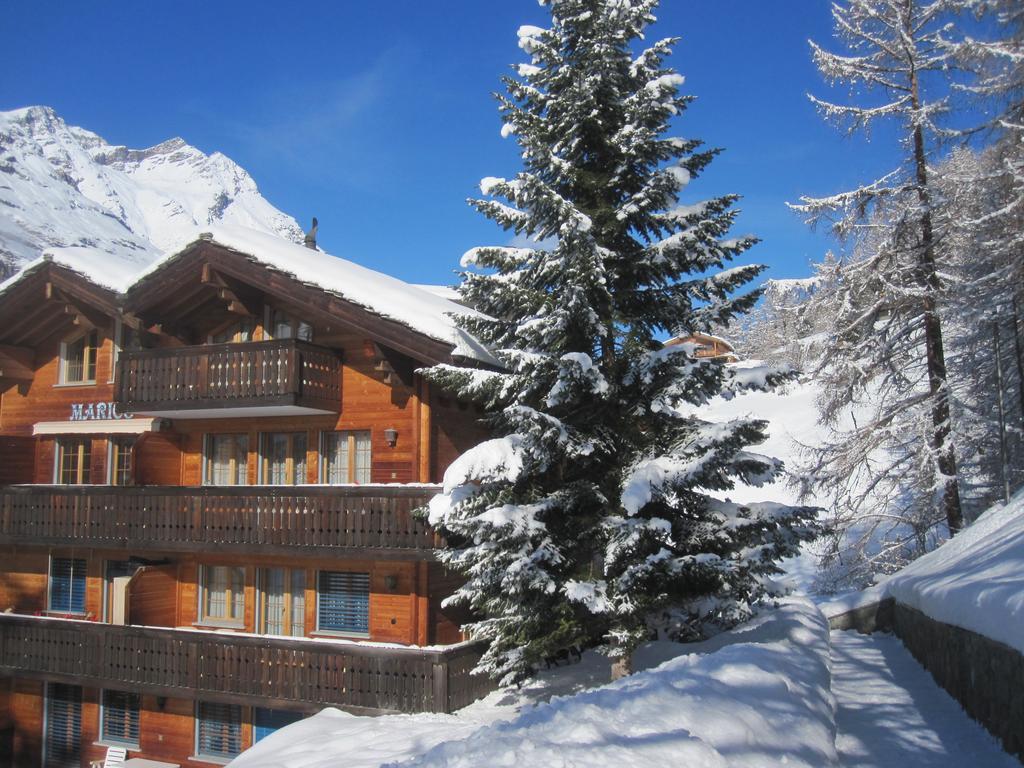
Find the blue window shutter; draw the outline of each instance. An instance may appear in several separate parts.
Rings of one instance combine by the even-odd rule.
[[[261,708],[253,708],[253,725],[254,743],[270,735],[279,729],[302,719],[301,713],[283,710],[277,710]]]
[[[242,751],[241,726],[241,706],[199,701],[196,705],[197,749],[199,755],[215,757],[235,757]]]
[[[369,634],[369,574],[327,571],[320,571],[318,583],[318,629],[357,634]]]
[[[49,610],[55,612],[78,613],[85,613],[86,560],[79,558],[63,558],[53,557],[51,561]]]

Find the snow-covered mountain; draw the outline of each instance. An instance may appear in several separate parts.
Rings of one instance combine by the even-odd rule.
[[[271,205],[261,195],[251,175],[219,151],[207,155],[177,137],[145,150],[111,145],[94,133],[68,124],[49,107],[30,107],[0,113],[0,278],[40,255],[45,247],[87,245],[146,265],[198,227],[223,223],[247,227],[301,243],[303,233],[296,221]]]

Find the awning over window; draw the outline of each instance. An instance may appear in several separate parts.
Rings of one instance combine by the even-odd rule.
[[[158,418],[133,418],[131,419],[64,421],[40,422],[33,425],[33,435],[99,434],[140,434],[152,431],[158,431],[163,420]]]

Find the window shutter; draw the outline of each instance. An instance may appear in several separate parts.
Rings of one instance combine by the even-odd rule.
[[[279,729],[302,719],[301,713],[288,711],[259,708],[253,708],[253,742],[257,742],[270,735]]]
[[[81,727],[81,687],[63,684],[49,683],[46,689],[46,714],[45,765],[54,768],[79,768],[81,760],[80,753]]]
[[[368,634],[369,626],[368,618],[369,608],[369,574],[325,571],[319,573],[318,596],[318,629],[349,633]]]
[[[139,744],[139,695],[121,691],[103,690],[102,732],[101,737],[103,741],[131,746]]]
[[[59,558],[54,557],[51,561],[50,586],[50,601],[49,610],[57,612],[78,613],[85,613],[86,559]]]
[[[197,702],[197,749],[200,756],[233,757],[241,753],[241,706],[206,702]]]

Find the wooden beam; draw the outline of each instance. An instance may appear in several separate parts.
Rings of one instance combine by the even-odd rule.
[[[19,381],[31,381],[34,377],[34,351],[28,348],[5,345],[0,345],[0,379]]]
[[[419,465],[419,475],[421,483],[428,483],[432,481],[431,475],[432,465],[432,423],[430,385],[426,379],[420,377],[420,417],[419,438],[420,442]]]
[[[105,327],[111,319],[107,314],[88,307],[81,302],[74,300],[68,293],[51,282],[47,282],[44,287],[44,296],[46,300],[63,304],[63,313],[73,318],[74,325],[88,329]]]

